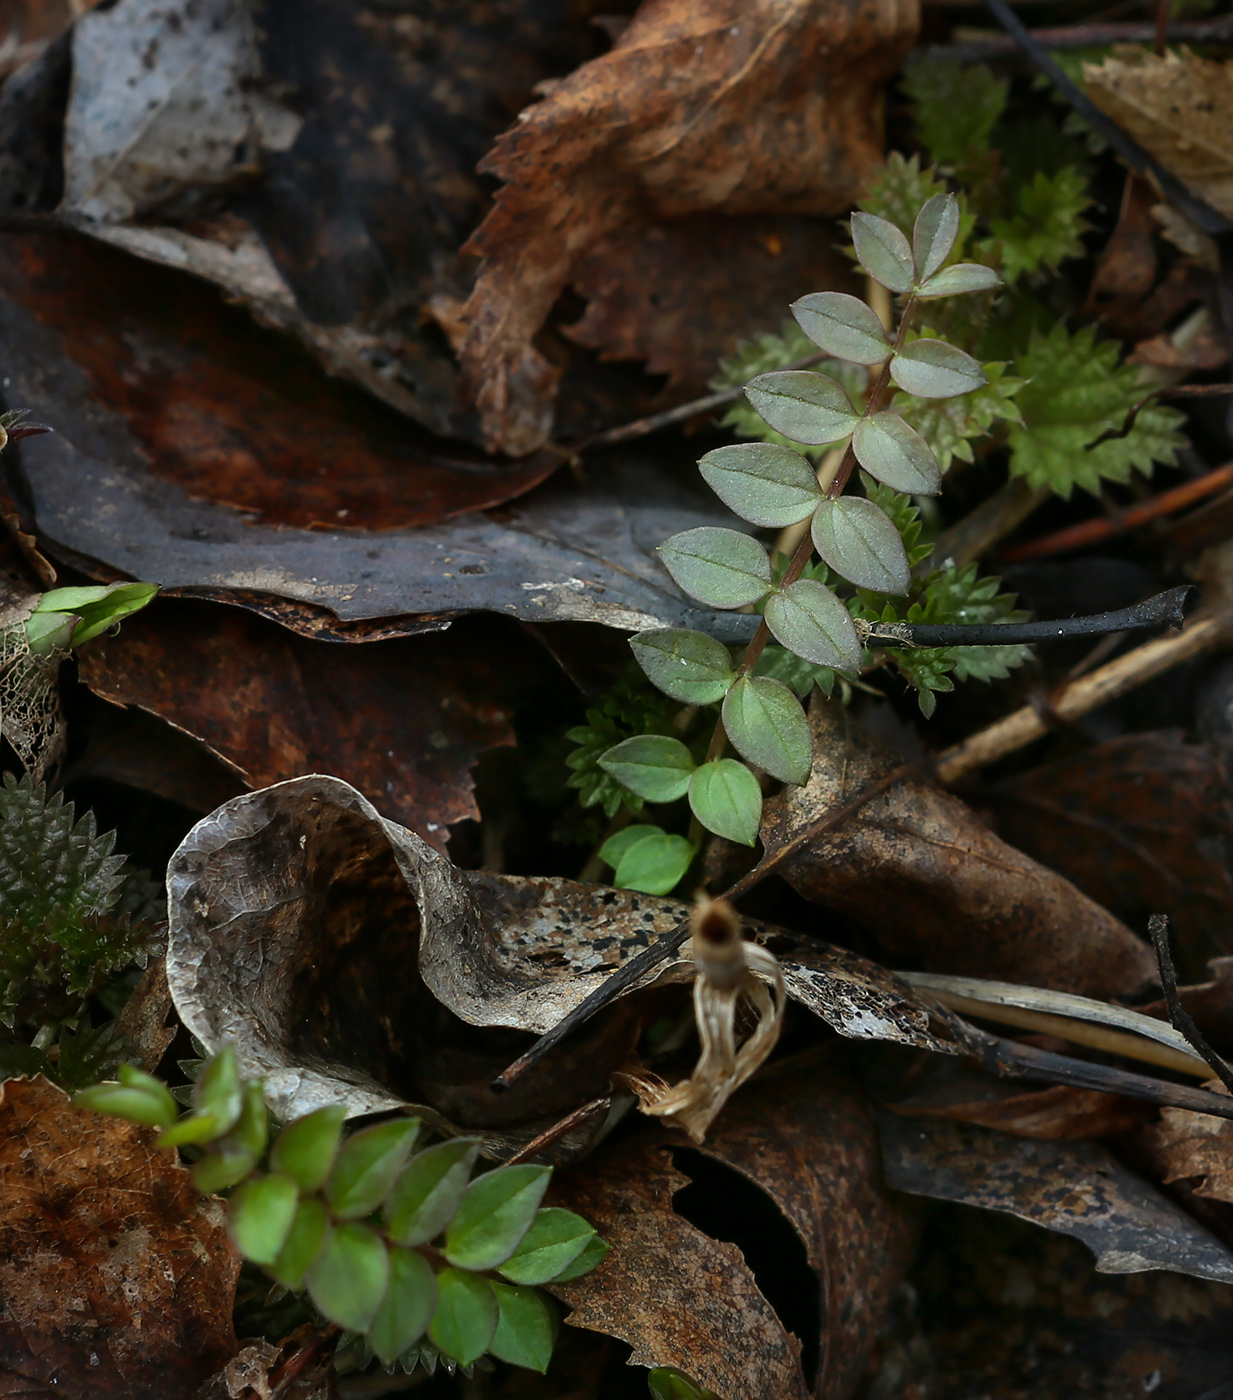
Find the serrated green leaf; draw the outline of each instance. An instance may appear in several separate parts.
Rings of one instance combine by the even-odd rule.
[[[601,766],[620,783],[648,801],[655,803],[670,802],[684,795],[694,768],[694,760],[685,745],[678,740],[658,735],[642,735],[629,739],[607,751],[599,761]]]
[[[237,1247],[246,1258],[260,1265],[272,1265],[284,1247],[297,1211],[299,1194],[296,1182],[289,1175],[275,1173],[243,1182],[228,1202],[228,1228]]]
[[[1022,421],[1015,399],[1025,382],[1021,377],[1007,375],[1005,363],[993,362],[982,365],[987,379],[986,385],[965,395],[949,399],[925,399],[902,393],[896,394],[891,407],[925,440],[936,456],[940,470],[945,473],[954,458],[969,462],[974,459],[972,441],[988,435],[999,421],[1017,423]]]
[[[813,343],[837,358],[864,365],[879,365],[888,357],[891,348],[884,329],[876,313],[865,303],[850,295],[836,292],[824,292],[806,295],[791,305],[795,319]]]
[[[927,282],[947,260],[955,246],[960,230],[960,212],[958,200],[952,193],[938,193],[923,204],[915,220],[913,232],[913,252],[916,281]]]
[[[611,1246],[597,1235],[593,1235],[577,1258],[554,1278],[552,1282],[564,1282],[583,1276],[599,1265],[611,1250]]]
[[[626,827],[609,838],[601,847],[598,853],[601,859],[615,870],[619,865],[621,860],[631,847],[648,836],[665,834],[663,828],[649,824],[635,824]]]
[[[347,1330],[362,1333],[368,1329],[387,1291],[390,1269],[387,1247],[380,1235],[368,1225],[346,1222],[334,1228],[307,1274],[308,1293],[317,1309],[330,1321]]]
[[[270,1164],[273,1171],[285,1173],[294,1179],[303,1193],[318,1191],[329,1177],[339,1147],[346,1110],[342,1104],[331,1104],[314,1111],[288,1124],[279,1134],[273,1145]]]
[[[938,57],[920,55],[906,66],[903,81],[904,89],[911,100],[919,138],[935,162],[944,167],[953,168],[962,166],[970,151],[987,149],[992,131],[1005,108],[1010,84],[983,64],[965,65],[952,56]]]
[[[317,1197],[308,1197],[299,1202],[289,1230],[281,1250],[269,1268],[270,1274],[285,1287],[294,1290],[302,1289],[308,1271],[320,1256],[332,1231],[328,1210]]]
[[[767,676],[780,681],[791,689],[802,699],[807,699],[816,685],[828,698],[834,689],[837,676],[835,668],[823,666],[808,661],[796,655],[784,645],[767,644],[755,667],[754,674]]]
[[[905,346],[892,358],[890,373],[894,382],[908,393],[924,398],[945,399],[968,393],[985,385],[988,381],[980,364],[965,352],[941,340],[923,337]]]
[[[785,685],[772,679],[744,676],[733,686],[723,704],[722,715],[725,731],[732,744],[745,760],[780,780],[803,786],[807,782],[812,764],[812,743],[809,728],[799,700]]]
[[[639,664],[650,680],[667,695],[686,704],[709,704],[721,699],[736,676],[727,647],[704,633],[685,629],[663,629],[639,633],[630,638],[630,646]]]
[[[856,212],[851,217],[851,231],[858,261],[874,280],[893,292],[906,294],[913,284],[914,268],[912,250],[907,238],[900,228],[886,220],[864,212]]]
[[[1127,412],[1144,394],[1135,367],[1118,364],[1118,345],[1112,341],[1097,341],[1095,327],[1084,327],[1072,336],[1062,323],[1045,336],[1035,336],[1015,367],[1029,380],[1016,398],[1023,424],[1010,427],[1011,475],[1025,477],[1032,487],[1046,486],[1066,498],[1076,486],[1096,494],[1102,481],[1126,482],[1134,469],[1149,474],[1155,462],[1173,463],[1184,440],[1177,431],[1183,416],[1168,406],[1153,404],[1141,409],[1129,434],[1089,447],[1105,430],[1120,430]]]
[[[756,779],[744,764],[731,759],[720,759],[702,765],[692,776],[689,786],[689,798],[692,811],[705,828],[719,836],[750,846],[755,844],[761,819],[762,799]]]
[[[659,833],[646,835],[627,849],[616,866],[613,880],[614,886],[654,895],[664,895],[670,893],[684,876],[695,854],[694,848],[683,836]]]
[[[103,1083],[84,1089],[74,1096],[73,1103],[78,1108],[117,1117],[149,1126],[165,1127],[174,1122],[177,1115],[177,1105],[165,1086],[158,1084],[160,1092],[141,1086],[129,1086],[119,1083]]]
[[[934,196],[947,194],[946,186],[933,169],[922,169],[919,157],[915,155],[908,159],[898,152],[892,152],[882,167],[868,183],[859,201],[859,207],[864,211],[881,217],[902,228],[912,225],[923,205]],[[968,207],[966,195],[960,193],[956,196],[959,209],[960,225],[954,251],[962,250],[976,220]]]
[[[816,581],[802,578],[774,595],[767,603],[765,618],[769,629],[779,642],[798,657],[815,665],[853,672],[860,670],[862,650],[849,611],[828,587]]]
[[[1016,212],[1012,218],[993,219],[990,224],[993,234],[1001,243],[1003,274],[1006,282],[1011,285],[1021,276],[1042,270],[1055,268],[1066,259],[1084,255],[1081,236],[1089,226],[1081,215],[1092,202],[1083,176],[1073,167],[1066,167],[1051,176],[1038,171],[1031,181],[1019,187],[1016,193]]]
[[[758,526],[781,529],[807,517],[822,495],[815,473],[806,460],[792,448],[764,443],[730,445],[715,449],[702,457],[698,464],[702,476],[723,502],[740,517]]]
[[[566,764],[572,771],[567,781],[569,787],[579,791],[579,804],[584,808],[598,804],[610,819],[621,806],[635,815],[642,809],[643,800],[621,785],[598,765],[603,754],[623,740],[637,734],[670,732],[673,710],[668,700],[656,691],[639,675],[636,682],[623,678],[605,696],[601,706],[587,709],[587,723],[568,730],[566,737],[578,746],[566,757]]]
[[[792,441],[804,444],[822,445],[840,441],[851,433],[859,416],[841,385],[829,376],[807,370],[785,370],[762,375],[745,386],[746,397],[766,423]]]
[[[911,577],[903,542],[892,521],[875,503],[865,498],[846,496],[824,503],[815,514],[812,524],[813,541],[820,557],[840,575],[860,587],[877,593],[906,594]]]
[[[573,1212],[557,1207],[546,1207],[539,1210],[527,1234],[515,1252],[498,1270],[504,1277],[515,1284],[536,1285],[552,1281],[580,1256],[596,1233],[585,1219]]]
[[[367,1342],[384,1366],[392,1366],[426,1331],[437,1307],[437,1281],[431,1267],[421,1254],[412,1250],[396,1248],[389,1252],[389,1282],[385,1296],[368,1329]]]
[[[926,300],[991,290],[1001,285],[1001,279],[993,269],[977,263],[957,263],[940,271],[923,283],[917,290],[917,299]]]
[[[734,608],[757,602],[769,591],[771,579],[769,560],[763,547],[749,535],[721,527],[699,527],[673,536],[657,549],[675,583],[688,595],[712,607]]]
[[[551,1176],[551,1168],[529,1165],[497,1168],[479,1177],[467,1187],[457,1211],[446,1232],[443,1252],[452,1265],[473,1270],[496,1268],[512,1255],[531,1226]]]
[[[427,1243],[438,1236],[454,1216],[469,1181],[479,1150],[479,1143],[472,1139],[458,1138],[431,1147],[417,1154],[407,1166],[391,1191],[384,1208],[384,1217],[390,1238],[397,1244],[410,1246]]]
[[[325,1196],[336,1219],[345,1221],[362,1219],[382,1205],[406,1165],[420,1127],[419,1120],[412,1118],[383,1123],[357,1133],[345,1142],[338,1153],[324,1189]]]
[[[935,455],[923,438],[896,413],[884,411],[862,420],[854,434],[853,449],[858,461],[873,477],[896,490],[907,494],[926,495],[939,494],[941,487],[941,472]]]
[[[494,1282],[492,1286],[498,1303],[499,1317],[496,1329],[488,1348],[492,1355],[506,1363],[544,1373],[551,1359],[557,1328],[557,1319],[546,1299],[537,1289]]]
[[[437,1306],[429,1328],[429,1337],[440,1352],[462,1365],[468,1365],[488,1350],[494,1336],[499,1318],[499,1308],[492,1285],[484,1278],[452,1268],[446,1268],[437,1276],[438,1294]]]

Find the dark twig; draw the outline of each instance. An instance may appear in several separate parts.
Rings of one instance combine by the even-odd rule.
[[[1098,614],[1048,621],[983,624],[870,624],[868,644],[938,647],[957,645],[1015,645],[1087,635],[1096,635],[1164,625],[1177,629],[1183,626],[1183,605],[1192,590],[1190,586],[1181,586],[1158,594],[1132,607]]]
[[[1142,147],[1108,116],[1071,80],[1043,46],[1033,37],[1004,0],[985,0],[986,6],[1009,35],[1013,37],[1031,60],[1079,115],[1096,130],[1131,168],[1141,175],[1150,174],[1167,199],[1203,231],[1213,236],[1233,233],[1233,224],[1209,204],[1192,193],[1182,181]]]
[[[1157,32],[1156,23],[1132,22],[1082,24],[1029,30],[1032,39],[1044,49],[1058,51],[1098,47],[1121,43],[1142,44],[1152,42]],[[953,57],[966,62],[986,61],[1012,57],[1021,49],[1015,38],[994,35],[987,38],[979,38],[929,46],[926,51],[930,56]],[[1212,20],[1182,21],[1168,25],[1167,40],[1176,43],[1233,43],[1233,20],[1225,17]]]
[[[1172,1024],[1186,1039],[1195,1051],[1213,1070],[1228,1090],[1233,1094],[1233,1069],[1208,1043],[1181,1002],[1169,944],[1168,919],[1162,915],[1154,915],[1149,918],[1148,929],[1155,951],[1164,998]]]
[[[608,1107],[610,1100],[606,1097],[591,1100],[568,1114],[532,1139],[502,1164],[509,1166],[530,1162],[600,1110]]]
[[[1233,393],[1233,384],[1165,386],[1151,391],[1136,402],[1128,411],[1120,428],[1110,428],[1085,446],[1085,451],[1090,451],[1104,442],[1123,438],[1129,435],[1140,411],[1149,404],[1160,398],[1178,398],[1220,396],[1228,396]]]

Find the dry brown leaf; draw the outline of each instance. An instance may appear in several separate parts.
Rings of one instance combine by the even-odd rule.
[[[7,1081],[0,1090],[0,1397],[62,1396],[95,1400],[189,1400],[199,1385],[237,1351],[231,1312],[240,1262],[226,1230],[220,1201],[201,1198],[184,1167],[153,1146],[154,1130],[74,1109],[63,1091],[42,1078]]]
[[[464,313],[469,329],[460,357],[489,447],[514,455],[528,454],[549,437],[558,370],[533,346],[533,338],[581,262],[603,240],[652,223],[690,215],[837,214],[847,208],[881,155],[881,90],[914,37],[918,22],[917,0],[646,0],[609,52],[560,81],[503,136],[480,168],[506,181],[489,215],[465,248],[485,259]]]
[[[1084,66],[1084,86],[1093,101],[1202,199],[1227,216],[1233,217],[1233,63],[1202,59],[1185,49],[1158,56],[1146,50]]]
[[[863,1377],[880,1323],[911,1255],[912,1215],[882,1185],[875,1128],[860,1097],[831,1073],[767,1078],[737,1093],[704,1147],[672,1156],[688,1139],[658,1129],[591,1158],[584,1169],[557,1177],[553,1199],[585,1215],[614,1247],[596,1273],[554,1289],[572,1308],[568,1323],[620,1337],[633,1345],[631,1364],[676,1366],[726,1400],[847,1400]],[[771,1308],[740,1248],[704,1234],[673,1209],[673,1197],[689,1184],[682,1172],[701,1156],[735,1170],[769,1196],[798,1235],[819,1285],[817,1313],[809,1317],[810,1298],[792,1299],[805,1339],[793,1335]],[[726,1227],[723,1174],[711,1173],[708,1217]],[[800,1364],[802,1339],[818,1357],[807,1377]],[[775,1254],[777,1273],[788,1262]]]
[[[975,975],[1106,999],[1139,991],[1153,979],[1156,967],[1150,949],[1125,926],[1069,882],[1000,840],[960,799],[920,777],[908,777],[870,800],[842,825],[800,845],[779,862],[774,854],[900,764],[899,756],[875,744],[848,720],[842,706],[815,701],[810,713],[815,759],[808,786],[790,788],[767,805],[762,835],[769,863],[806,898],[848,912],[869,927],[896,957],[919,957],[929,970]]]
[[[1138,1140],[1151,1165],[1165,1183],[1187,1182],[1196,1195],[1233,1203],[1233,1122],[1182,1109],[1165,1107],[1160,1110],[1160,1122],[1144,1129]],[[1223,1093],[1219,1084],[1214,1082],[1206,1086]]]

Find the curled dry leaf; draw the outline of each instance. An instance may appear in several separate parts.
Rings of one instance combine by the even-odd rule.
[[[74,1109],[64,1092],[41,1078],[8,1081],[0,1089],[0,1393],[7,1395],[61,1394],[100,1400],[190,1400],[199,1385],[237,1352],[232,1313],[240,1260],[226,1232],[221,1201],[202,1198],[172,1154],[154,1148],[154,1130]]]
[[[896,957],[920,957],[931,970],[978,975],[1108,999],[1141,991],[1155,976],[1151,950],[1120,922],[1067,881],[996,837],[960,799],[911,774],[870,800],[845,823],[811,841],[808,828],[899,765],[900,759],[848,724],[842,708],[816,699],[810,710],[815,759],[808,786],[788,789],[767,806],[762,835],[768,863],[808,899],[843,910],[864,922]],[[775,852],[791,846],[781,860]]]
[[[284,1121],[330,1101],[344,1101],[354,1115],[425,1103],[431,1121],[488,1133],[494,1151],[506,1153],[576,1106],[601,1095],[638,1035],[636,1004],[619,1003],[502,1097],[488,1093],[488,1081],[525,1047],[527,1036],[550,1029],[623,963],[687,919],[690,906],[671,900],[557,879],[533,879],[458,870],[413,833],[381,817],[358,791],[336,778],[313,775],[228,801],[191,831],[170,862],[168,981],[182,1022],[210,1048],[234,1043],[246,1073],[264,1076],[271,1108]],[[788,994],[842,1035],[957,1053],[946,1020],[896,978],[857,955],[838,949],[797,952],[788,947],[778,955]],[[679,956],[651,975],[654,981],[684,982],[692,976],[692,962]],[[750,924],[747,930],[761,940],[783,939],[771,926]],[[562,1151],[576,1151],[596,1125],[588,1122]]]
[[[1160,1122],[1144,1128],[1137,1141],[1152,1167],[1165,1183],[1184,1182],[1199,1196],[1233,1203],[1233,1123],[1187,1110],[1167,1107],[1160,1110]],[[1223,1092],[1219,1084],[1214,1082],[1207,1087]]]
[[[463,316],[467,329],[460,360],[478,407],[485,441],[494,449],[519,456],[540,446],[550,433],[557,372],[532,341],[584,256],[602,240],[663,219],[700,214],[838,214],[847,207],[881,155],[881,89],[914,37],[919,12],[913,0],[878,5],[871,0],[756,0],[651,0],[641,6],[608,55],[581,66],[501,137],[480,168],[506,181],[490,214],[465,248],[485,259]]]
[[[571,1306],[568,1323],[619,1337],[633,1345],[631,1364],[676,1366],[726,1400],[847,1400],[865,1373],[877,1331],[909,1259],[913,1236],[911,1212],[882,1185],[874,1125],[860,1097],[837,1076],[812,1074],[768,1078],[736,1094],[704,1147],[681,1153],[686,1138],[657,1129],[594,1156],[584,1169],[557,1177],[551,1197],[589,1219],[614,1248],[596,1272],[553,1290]],[[816,1292],[796,1276],[787,1289],[798,1337],[777,1316],[740,1248],[691,1225],[679,1193],[690,1185],[684,1174],[700,1156],[740,1174],[769,1197],[803,1245],[808,1268],[817,1278]],[[708,1217],[722,1232],[733,1219],[728,1172],[693,1170],[709,1195]],[[787,1249],[773,1249],[775,1272],[783,1270]]]
[[[1097,1271],[1117,1274],[1162,1269],[1233,1283],[1233,1252],[1154,1187],[1119,1164],[1107,1150],[1095,1143],[1039,1141],[961,1124],[910,1120],[887,1113],[880,1119],[886,1180],[894,1190],[1010,1213],[1046,1229],[1077,1237],[1095,1253]]]

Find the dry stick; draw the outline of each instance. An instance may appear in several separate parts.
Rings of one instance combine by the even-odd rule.
[[[1157,31],[1156,24],[1131,21],[1083,24],[1029,30],[1032,40],[1045,49],[1056,51],[1099,47],[1121,43],[1143,44],[1153,41]],[[973,62],[1012,57],[1020,50],[1014,38],[993,35],[987,38],[977,38],[927,46],[926,53],[930,56],[949,57]],[[1168,25],[1167,41],[1178,43],[1233,43],[1233,21],[1227,18],[1203,21],[1182,21]]]
[[[532,1139],[502,1164],[506,1166],[518,1165],[532,1160],[543,1151],[558,1141],[576,1126],[584,1121],[599,1109],[608,1107],[610,1100],[606,1097],[591,1100],[568,1114]]]
[[[1233,384],[1171,385],[1154,389],[1139,399],[1127,412],[1120,428],[1110,428],[1085,446],[1085,451],[1089,451],[1107,441],[1122,439],[1130,434],[1140,411],[1146,406],[1160,398],[1182,398],[1233,395]]]
[[[1110,701],[1188,659],[1219,644],[1233,633],[1233,612],[1224,608],[1198,613],[1188,621],[1182,632],[1151,641],[1057,691],[1051,699],[1051,711],[1061,720],[1073,720]],[[953,783],[964,776],[1015,751],[1046,734],[1050,728],[1033,707],[1025,706],[938,755],[936,774],[943,783]]]
[[[1155,950],[1164,998],[1172,1024],[1186,1039],[1200,1056],[1213,1070],[1228,1090],[1233,1094],[1233,1072],[1228,1064],[1208,1043],[1181,1002],[1169,942],[1167,916],[1153,915],[1148,920],[1148,931]]]

